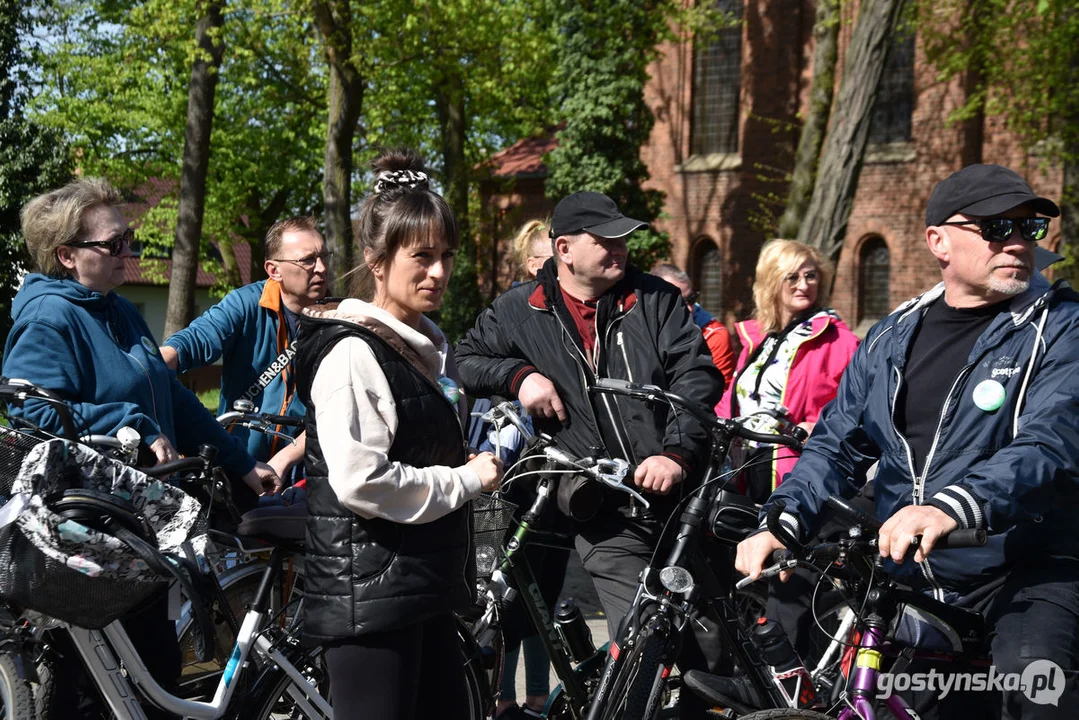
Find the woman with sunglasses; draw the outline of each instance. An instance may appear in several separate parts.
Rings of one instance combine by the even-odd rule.
[[[816,248],[791,240],[774,240],[764,245],[758,260],[754,285],[755,317],[735,325],[742,347],[733,382],[726,390],[716,412],[723,417],[753,416],[760,432],[775,432],[780,421],[795,424],[810,432],[822,408],[835,397],[841,376],[859,341],[838,316],[824,305],[833,269]],[[732,456],[738,464],[750,463],[742,474],[748,496],[763,503],[798,459],[790,449],[746,443]]]
[[[81,433],[113,435],[123,426],[138,430],[158,463],[177,458],[177,449],[193,455],[204,442],[219,447],[218,463],[261,493],[264,481],[271,492],[281,482],[267,465],[259,464],[223,430],[194,394],[183,387],[161,359],[155,339],[132,303],[112,292],[125,281],[124,264],[134,235],[119,211],[122,196],[102,178],[85,178],[31,200],[21,211],[21,225],[29,254],[37,271],[28,275],[12,304],[13,326],[7,338],[3,359],[3,376],[28,380],[54,392],[73,406],[77,428]],[[167,618],[167,602],[164,597],[123,622],[152,675],[168,688],[180,674],[180,654],[173,623]],[[28,400],[22,408],[12,408],[12,413],[47,432],[58,433],[62,427],[55,411],[45,403]],[[76,696],[79,682],[52,682],[56,695],[50,699],[51,706],[89,713],[93,698]]]

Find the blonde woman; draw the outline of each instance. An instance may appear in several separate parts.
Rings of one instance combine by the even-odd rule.
[[[859,342],[835,312],[825,306],[833,272],[831,264],[812,246],[789,240],[772,240],[763,246],[758,260],[753,290],[755,310],[753,318],[735,325],[742,347],[733,384],[728,387],[716,411],[721,417],[758,416],[760,422],[791,421],[810,432],[821,410],[836,396],[839,381]],[[748,496],[762,503],[797,461],[797,455],[786,449],[745,446],[740,459],[755,461],[743,474]]]
[[[522,282],[534,279],[543,265],[553,254],[551,242],[549,237],[550,221],[533,219],[523,225],[514,239],[513,247],[517,276],[516,280]]]

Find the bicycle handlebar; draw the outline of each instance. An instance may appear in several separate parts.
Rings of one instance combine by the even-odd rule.
[[[69,403],[50,391],[23,379],[0,377],[0,398],[17,402],[22,402],[28,399],[36,399],[49,403],[56,411],[60,419],[63,438],[77,442],[78,437],[73,418],[73,411]]]
[[[600,378],[588,390],[628,397],[653,403],[674,404],[699,421],[712,432],[765,444],[782,445],[798,451],[802,449],[802,440],[791,435],[758,433],[747,429],[738,422],[717,416],[712,408],[664,390],[658,386],[639,384],[615,378]]]

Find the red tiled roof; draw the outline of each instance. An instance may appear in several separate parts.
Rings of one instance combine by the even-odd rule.
[[[543,161],[543,156],[555,148],[558,142],[552,131],[539,136],[521,139],[509,147],[502,150],[492,156],[489,161],[492,176],[507,178],[512,177],[541,176],[546,175],[547,169]]]
[[[128,196],[127,201],[121,210],[125,218],[134,228],[138,228],[144,215],[165,197],[178,189],[178,182],[174,179],[150,178],[141,184]],[[171,260],[167,259],[130,257],[125,260],[125,284],[134,285],[167,285],[171,278]],[[243,285],[251,282],[251,246],[237,237],[233,246]],[[215,276],[205,270],[200,262],[196,279],[196,288],[208,288],[214,285],[216,281]],[[163,264],[164,280],[158,280],[151,276],[158,274]]]
[[[172,261],[168,259],[131,257],[125,259],[124,278],[125,284],[132,285],[167,285],[171,278],[171,267]],[[241,277],[241,282],[245,285],[251,283],[251,247],[247,242],[238,241],[233,246]],[[214,274],[207,272],[200,262],[196,278],[196,288],[209,288],[217,282]],[[163,264],[164,280],[159,280],[152,276],[158,275]]]

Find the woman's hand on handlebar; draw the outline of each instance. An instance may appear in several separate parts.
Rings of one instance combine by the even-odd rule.
[[[491,452],[483,452],[478,454],[470,454],[466,466],[478,475],[482,490],[486,492],[493,492],[499,488],[503,474],[503,461]]]
[[[902,563],[912,544],[912,539],[921,536],[914,558],[920,564],[929,555],[940,538],[958,527],[958,523],[943,511],[928,505],[911,505],[901,509],[889,518],[880,529],[878,535],[879,550],[882,557],[890,557],[895,563]]]
[[[156,464],[160,464],[178,459],[179,454],[165,435],[159,435],[149,447],[156,459]]]
[[[255,466],[241,479],[258,495],[276,495],[283,489],[283,482],[279,475],[268,464],[261,462],[256,462]]]
[[[661,495],[665,495],[679,482],[683,479],[684,473],[682,466],[672,459],[666,456],[656,455],[644,459],[638,466],[634,473],[634,483],[644,491]]]
[[[771,564],[774,551],[786,548],[771,532],[763,531],[744,540],[738,544],[735,565],[736,570],[752,580],[756,580],[760,575],[766,564]],[[782,571],[779,576],[781,581],[786,582],[791,575],[791,571]]]

